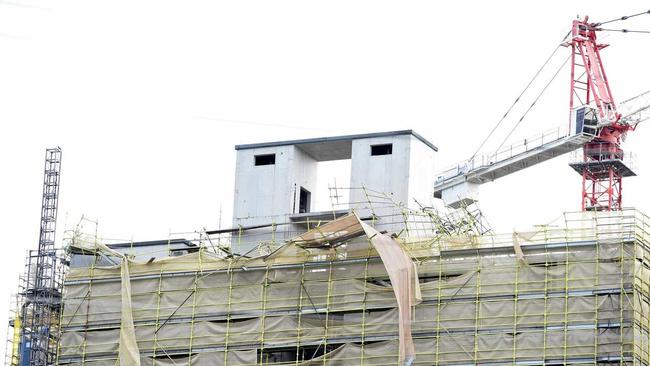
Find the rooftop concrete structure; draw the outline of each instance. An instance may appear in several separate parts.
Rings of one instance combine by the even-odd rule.
[[[322,219],[324,212],[311,212],[317,197],[328,192],[316,192],[319,162],[338,160],[351,160],[349,209],[355,209],[361,215],[390,215],[379,207],[380,212],[373,212],[367,206],[367,192],[385,194],[391,201],[412,207],[416,202],[427,203],[433,199],[434,159],[437,148],[430,142],[412,130],[386,132],[237,145],[237,155],[233,220],[233,227],[246,230],[249,237],[255,235],[254,229],[247,228],[268,224],[280,225],[274,235],[273,241],[291,238],[295,234],[305,230],[305,221]],[[236,246],[242,240],[233,240],[235,251],[242,253],[252,249],[249,245]],[[258,237],[254,241],[263,242],[266,238]],[[390,225],[381,229],[391,230]],[[239,231],[233,235],[242,235]]]

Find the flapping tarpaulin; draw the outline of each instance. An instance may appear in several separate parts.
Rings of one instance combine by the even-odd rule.
[[[421,302],[421,295],[418,278],[415,265],[409,256],[401,246],[392,237],[379,232],[371,226],[364,223],[358,219],[359,223],[375,249],[379,254],[383,263],[387,270],[398,305],[399,317],[399,355],[400,363],[406,365],[411,365],[415,358],[415,349],[412,337],[411,330],[412,307]]]
[[[399,314],[399,354],[400,364],[411,365],[415,358],[415,351],[411,331],[412,308],[421,301],[421,294],[415,265],[408,254],[404,250],[401,245],[390,236],[381,233],[371,226],[364,223],[356,214],[351,214],[313,229],[289,241],[304,247],[331,246],[361,235],[365,234],[380,257],[387,271],[397,301]]]
[[[131,294],[131,287],[129,271],[129,260],[125,257],[123,257],[121,268],[121,316],[120,331],[119,354],[120,366],[140,366],[140,356],[136,336],[132,313]]]
[[[121,258],[120,271],[121,284],[120,289],[121,302],[120,307],[120,325],[118,355],[120,366],[140,366],[140,354],[137,342],[132,310],[131,282],[129,270],[129,265],[130,259],[125,255],[114,250],[99,242],[78,242],[73,246],[82,250],[100,254],[109,255]]]

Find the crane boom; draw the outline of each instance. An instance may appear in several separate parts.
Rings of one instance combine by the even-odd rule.
[[[477,199],[478,185],[492,181],[578,149],[594,138],[587,131],[576,133],[562,132],[559,128],[512,145],[492,154],[485,156],[479,156],[460,163],[438,174],[434,186],[434,196],[443,199],[448,206],[455,208],[469,204]]]

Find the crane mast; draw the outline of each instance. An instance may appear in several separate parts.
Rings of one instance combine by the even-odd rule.
[[[597,43],[598,24],[590,23],[587,16],[583,20],[573,20],[571,38],[565,45],[571,48],[571,85],[570,104],[571,120],[578,130],[592,129],[595,138],[583,145],[582,161],[570,164],[572,168],[582,176],[582,210],[620,210],[622,205],[622,177],[636,175],[624,162],[624,153],[620,145],[622,137],[635,127],[621,121],[621,115],[617,109],[602,62],[600,51],[609,45]]]

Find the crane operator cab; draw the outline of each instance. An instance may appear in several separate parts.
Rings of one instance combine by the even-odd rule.
[[[571,115],[571,124],[573,128],[573,132],[577,135],[583,134],[588,136],[593,137],[597,136],[599,127],[598,122],[598,109],[588,106],[585,105],[574,108]]]

